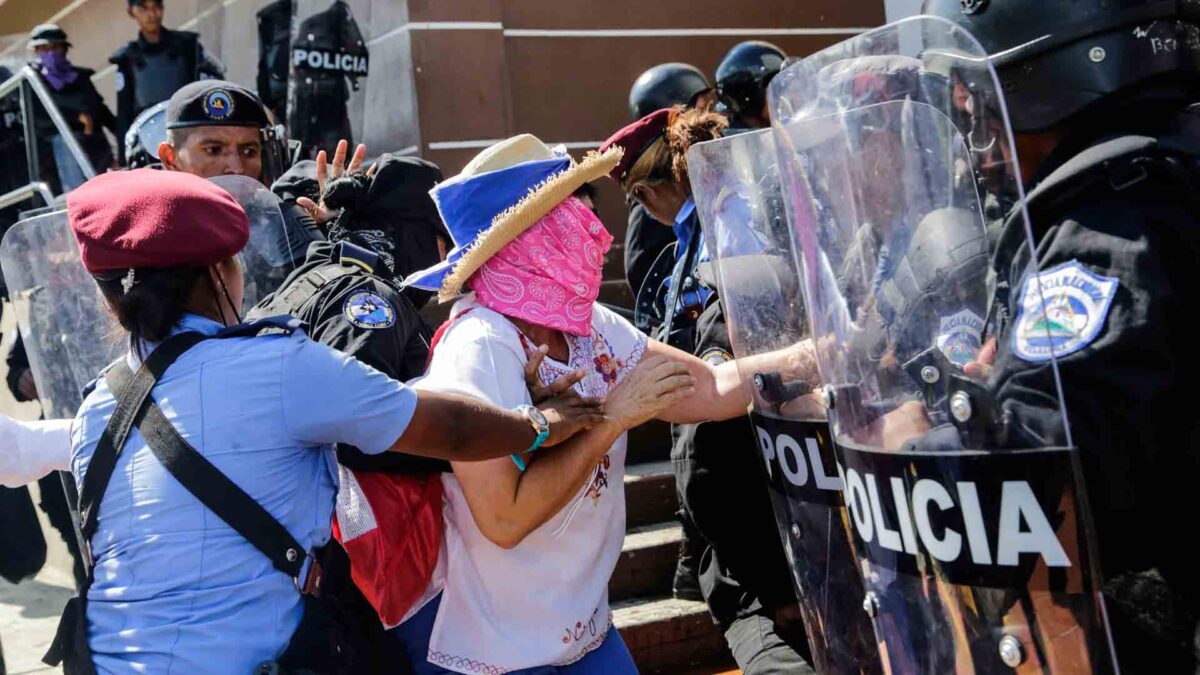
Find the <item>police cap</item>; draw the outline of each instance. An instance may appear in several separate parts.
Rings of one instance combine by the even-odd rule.
[[[71,46],[67,33],[56,24],[42,24],[35,27],[31,32],[29,46],[31,48],[48,45],[63,45],[67,47]]]
[[[181,87],[171,98],[166,109],[166,129],[175,129],[206,126],[232,126],[262,128],[270,126],[271,122],[264,106],[258,97],[246,88],[231,82],[216,80],[202,80]]]

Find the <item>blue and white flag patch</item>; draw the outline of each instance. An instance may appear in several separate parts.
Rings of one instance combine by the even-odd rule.
[[[1027,280],[1022,291],[1013,336],[1013,349],[1018,357],[1031,362],[1046,362],[1055,357],[1061,358],[1084,348],[1097,337],[1106,320],[1119,283],[1119,279],[1097,275],[1074,260],[1040,273]]]
[[[359,290],[352,293],[344,302],[343,311],[345,318],[353,325],[360,328],[375,330],[389,328],[395,324],[396,313],[392,305],[380,294],[370,290]]]

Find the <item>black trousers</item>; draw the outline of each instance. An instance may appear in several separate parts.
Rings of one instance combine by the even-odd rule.
[[[773,620],[759,613],[737,619],[725,632],[725,638],[738,665],[744,675],[816,675],[816,671],[804,659],[792,644],[806,644],[802,625],[793,629],[801,632],[798,636],[779,630]]]

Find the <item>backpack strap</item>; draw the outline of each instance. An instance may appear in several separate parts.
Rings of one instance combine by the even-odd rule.
[[[79,511],[81,532],[84,542],[89,542],[96,531],[99,505],[112,475],[118,458],[131,430],[140,416],[152,389],[162,372],[191,347],[208,338],[196,332],[184,332],[167,339],[143,362],[137,373],[129,373],[126,386],[119,391],[113,390],[116,406],[91,458],[80,491]],[[123,367],[125,371],[130,371],[122,359],[109,368]],[[89,550],[85,561],[89,570],[92,562]]]
[[[184,439],[153,401],[148,401],[137,426],[152,453],[176,480],[205,506],[271,560],[275,568],[294,578],[299,578],[305,559],[305,549],[266,509],[218,469]],[[136,376],[121,362],[107,373],[106,378],[113,391],[123,391]]]

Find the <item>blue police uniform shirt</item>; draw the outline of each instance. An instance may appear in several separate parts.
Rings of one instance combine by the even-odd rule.
[[[690,221],[695,211],[695,203],[693,198],[689,197],[684,203],[677,214],[672,227],[678,243],[675,250],[676,258],[676,263],[671,276],[663,280],[663,286],[669,290],[671,284],[671,280],[680,270],[685,262],[685,256],[692,239],[692,226]],[[704,304],[713,292],[706,288],[700,287],[693,290],[693,297],[683,297],[676,303],[675,314],[679,315],[689,306],[697,304]],[[695,234],[699,239],[697,244],[696,265],[710,260],[709,254],[703,231],[697,228]]]
[[[121,453],[99,510],[98,529],[92,540],[96,575],[88,596],[89,640],[98,672],[248,673],[260,663],[275,658],[286,646],[301,618],[303,605],[292,580],[182,487],[153,456],[135,427]],[[298,333],[290,334],[202,341],[179,358],[153,390],[152,397],[179,433],[214,465],[263,506],[308,550],[329,541],[337,484],[334,444],[341,441],[369,453],[382,453],[401,436],[416,409],[416,392],[379,372]],[[116,403],[103,377],[82,405],[73,425],[71,470],[80,483]],[[189,314],[175,330],[217,334],[221,324]]]

